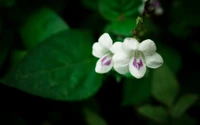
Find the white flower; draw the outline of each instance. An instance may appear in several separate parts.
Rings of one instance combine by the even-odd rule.
[[[151,0],[151,8],[150,9],[156,8],[155,9],[155,15],[162,15],[164,11],[160,4],[158,0]],[[142,0],[143,3],[139,6],[138,10],[141,15],[144,11],[145,2],[148,0]]]
[[[103,33],[105,34],[102,34],[98,40],[98,42],[95,42],[92,47],[92,52],[93,56],[96,56],[94,57],[100,58],[97,62],[96,64],[95,71],[100,74],[109,72],[112,68],[113,66],[113,62],[112,58],[114,54],[115,53],[119,51],[122,51],[122,43],[120,42],[115,42],[113,45],[113,42],[111,38],[108,33]]]
[[[114,56],[113,55],[114,68],[117,72],[121,74],[125,74],[129,72],[136,78],[138,78],[138,79],[143,77],[146,71],[146,66],[154,69],[159,67],[163,64],[163,60],[161,56],[156,52],[156,47],[155,43],[151,40],[149,39],[145,40],[140,43],[135,39],[133,38],[125,38],[123,44],[122,42],[122,47],[123,51],[116,52]]]

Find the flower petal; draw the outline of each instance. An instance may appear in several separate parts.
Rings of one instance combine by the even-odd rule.
[[[113,59],[113,63],[118,65],[122,65],[123,66],[129,64],[130,60],[129,56],[125,53],[121,51],[122,52],[116,52],[118,53],[114,54]]]
[[[145,75],[146,70],[146,66],[143,59],[141,57],[137,58],[133,57],[129,64],[129,68],[130,72],[134,77],[138,79],[141,78]]]
[[[155,53],[156,51],[156,46],[154,42],[152,40],[148,39],[143,41],[142,41],[140,45],[139,46],[139,51],[141,51],[145,54],[143,55],[150,55]]]
[[[113,66],[116,72],[118,72],[120,74],[125,74],[129,72],[129,64],[123,65],[114,64],[114,66]]]
[[[129,54],[132,50],[137,50],[139,45],[139,41],[138,43],[137,39],[129,37],[128,37],[126,38],[125,38],[123,42],[122,47],[125,52]]]
[[[108,54],[108,50],[100,45],[98,42],[97,42],[93,44],[92,49],[92,55],[98,58],[100,58],[106,54],[107,52]]]
[[[95,70],[96,72],[101,74],[109,72],[112,68],[113,64],[112,57],[110,54],[107,54],[105,55],[98,60],[96,64]]]
[[[125,53],[122,51],[115,53],[113,57],[113,60],[114,66],[113,66],[116,72],[118,72],[120,74],[127,74],[125,73],[129,72],[129,68],[128,67],[130,60],[129,56]]]
[[[143,2],[138,8],[138,11],[141,15],[144,11],[145,4]]]
[[[122,42],[115,42],[110,49],[111,52],[114,53],[118,52],[123,51],[122,48]]]
[[[163,58],[157,53],[156,53],[152,55],[145,56],[145,59],[147,67],[155,69],[156,68],[160,67],[163,63]]]
[[[162,15],[164,11],[162,7],[158,6],[160,7],[156,7],[155,11],[155,15]]]
[[[104,47],[108,49],[112,46],[113,42],[111,38],[108,33],[103,33],[105,34],[102,34],[98,40],[99,44]]]

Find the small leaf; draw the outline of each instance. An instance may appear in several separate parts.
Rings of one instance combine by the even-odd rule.
[[[165,122],[166,121],[168,117],[167,112],[163,107],[159,106],[144,105],[144,106],[139,107],[138,110],[139,113],[147,118],[159,123]]]
[[[98,114],[91,110],[87,108],[84,108],[83,111],[85,120],[87,124],[88,125],[107,125],[106,121]]]
[[[30,51],[18,65],[1,80],[4,84],[38,96],[59,100],[69,100],[67,101],[82,100],[88,98],[94,95],[102,85],[102,75],[97,74],[94,69],[97,59],[93,57],[91,53],[92,49],[92,45],[90,45],[92,39],[88,33],[77,30],[69,30],[58,33],[54,36],[51,37]]]
[[[149,98],[151,95],[151,77],[144,77],[146,78],[138,79],[130,79],[130,78],[125,80],[124,84],[123,93],[123,98],[122,105],[125,106],[138,105],[145,101],[145,100],[149,99]]]
[[[111,32],[116,35],[125,36],[130,36],[132,34],[132,30],[135,29],[136,25],[136,20],[131,18],[127,18],[126,20],[120,21],[114,21],[107,25],[105,29],[106,32]]]
[[[181,96],[179,100],[177,101],[174,107],[172,107],[171,115],[175,118],[177,118],[183,115],[189,107],[197,101],[198,97],[197,95],[193,94],[189,94]]]
[[[176,78],[174,74],[168,67],[165,63],[164,65],[163,65],[159,68],[154,70],[153,73],[152,90],[153,97],[159,101],[167,105],[167,106],[171,106],[178,93],[179,89],[179,86],[177,82]]]
[[[28,49],[35,47],[37,44],[43,41],[53,35],[61,31],[63,31],[70,28],[68,26],[64,21],[64,20],[59,17],[55,12],[50,9],[46,8],[41,8],[43,9],[40,9],[34,13],[30,15],[25,24],[20,28],[20,32],[24,46]]]
[[[139,25],[143,23],[143,18],[139,17],[137,17],[136,21],[136,25]]]

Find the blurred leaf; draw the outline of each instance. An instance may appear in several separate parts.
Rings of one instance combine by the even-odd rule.
[[[173,125],[197,125],[197,120],[190,116],[186,114],[184,115],[183,116],[179,118],[174,120],[172,124]]]
[[[181,67],[181,58],[180,54],[176,50],[165,45],[160,43],[157,44],[158,47],[156,48],[159,48],[158,52],[160,53],[164,60],[164,63],[168,65],[167,66],[171,69],[170,70],[176,74],[177,74]]]
[[[69,29],[68,25],[53,11],[47,8],[43,8],[30,15],[26,22],[20,29],[21,36],[25,47],[28,49],[35,47],[37,44],[43,41],[53,35],[61,31],[63,31],[67,29]]]
[[[139,113],[147,118],[159,123],[165,122],[166,121],[168,117],[167,112],[163,107],[159,106],[144,105],[144,106],[139,107],[138,110]]]
[[[15,5],[16,4],[16,0],[0,0],[0,6],[7,7],[9,8]]]
[[[87,125],[107,125],[106,121],[96,113],[91,110],[87,108],[84,108],[83,111],[85,120],[87,123]]]
[[[198,98],[198,95],[192,94],[189,94],[181,96],[179,100],[177,102],[173,108],[172,106],[172,110],[171,115],[175,118],[182,116],[186,111],[188,108],[192,106],[192,104],[196,102]]]
[[[123,19],[127,19],[125,18],[133,15],[137,15],[139,14],[138,9],[139,5],[143,2],[139,0],[99,0],[99,10],[102,16],[106,19],[110,21],[117,21]]]
[[[170,70],[166,64],[164,64],[159,68],[154,70],[153,73],[152,91],[153,97],[159,101],[167,105],[167,106],[171,106],[178,93],[179,89],[179,86],[177,82],[176,77],[172,71]]]
[[[73,100],[82,100],[90,97],[96,93],[102,84],[102,75],[96,74],[94,70],[95,66],[96,60],[91,54],[92,45],[88,44],[93,41],[87,32],[82,32],[78,30],[66,31],[60,32],[46,40],[37,47],[28,53],[17,67],[11,72],[5,76],[1,82],[9,86],[14,87],[29,93],[47,98],[72,101]]]
[[[125,106],[138,105],[142,103],[144,101],[148,99],[151,95],[151,77],[145,77],[141,79],[130,79],[130,78],[125,80],[124,84],[123,93],[123,98],[122,105]]]
[[[81,0],[81,1],[85,7],[94,11],[98,11],[98,0]]]
[[[136,20],[131,18],[128,18],[122,21],[114,21],[107,25],[105,29],[105,32],[111,32],[116,35],[125,36],[131,36],[133,30],[135,29],[136,25]]]
[[[23,60],[23,56],[24,58],[27,53],[27,51],[23,50],[14,50],[12,53],[11,60],[12,66],[14,66],[19,63],[22,58]]]

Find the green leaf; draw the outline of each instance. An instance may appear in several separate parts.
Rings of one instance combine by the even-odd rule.
[[[142,4],[142,1],[138,0],[99,0],[99,10],[102,16],[106,19],[110,21],[116,21],[124,19],[126,19],[126,17],[131,17],[129,16],[137,15],[139,14],[138,9],[139,5]]]
[[[149,99],[149,98],[151,95],[151,77],[145,77],[141,79],[130,79],[130,78],[125,80],[124,84],[123,93],[123,98],[122,105],[125,106],[138,105],[145,101],[145,100]]]
[[[158,43],[157,46],[159,48],[158,53],[161,54],[162,58],[163,57],[165,65],[166,63],[167,65],[170,69],[170,70],[176,74],[177,74],[181,67],[181,58],[180,54],[176,50],[165,45],[160,43]]]
[[[23,50],[15,50],[12,52],[11,61],[12,66],[14,66],[20,62],[21,60],[22,58],[23,60],[23,56],[24,58],[27,53],[27,51]]]
[[[61,32],[51,37],[43,42],[34,49],[27,54],[17,67],[7,74],[2,81],[6,85],[17,88],[21,90],[38,96],[59,100],[69,100],[67,101],[82,100],[88,98],[95,94],[102,85],[102,75],[96,74],[94,69],[97,59],[93,57],[91,53],[92,45],[89,44],[93,41],[87,32],[82,32],[78,30],[69,30],[67,31]]]
[[[163,103],[167,105],[167,106],[171,106],[178,93],[179,89],[179,86],[177,82],[176,77],[172,71],[170,70],[166,64],[164,64],[159,68],[154,70],[153,73],[152,90],[152,94],[154,98]]]
[[[34,47],[39,43],[43,41],[53,35],[61,31],[63,31],[70,28],[68,26],[64,21],[64,20],[59,17],[55,12],[47,8],[42,8],[30,15],[25,24],[20,28],[20,32],[24,46],[28,49],[30,49]]]
[[[85,120],[87,124],[88,125],[107,125],[106,121],[98,114],[97,113],[93,111],[88,108],[84,108],[83,111]]]
[[[168,116],[166,109],[162,108],[164,107],[158,106],[145,105],[140,107],[139,106],[138,111],[139,113],[147,118],[152,120],[153,121],[160,123],[165,122],[167,120]]]
[[[198,97],[198,95],[192,94],[187,94],[182,96],[181,96],[179,100],[176,102],[175,106],[172,107],[171,115],[175,118],[177,118],[181,116],[185,113],[187,109],[191,107],[192,105],[193,104],[197,101]]]
[[[128,18],[122,21],[114,21],[107,25],[105,29],[106,32],[111,32],[116,35],[125,36],[131,36],[133,30],[135,29],[136,25],[136,20],[131,18]]]

